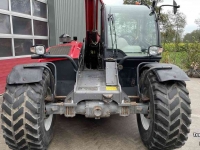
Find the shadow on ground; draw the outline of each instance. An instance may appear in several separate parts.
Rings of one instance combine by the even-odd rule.
[[[141,141],[138,131],[135,114],[128,117],[124,118],[117,115],[113,116],[110,118],[97,120],[93,119],[87,119],[83,116],[80,115],[70,119],[63,116],[57,116],[56,130],[54,138],[48,150],[59,150],[61,149],[74,150],[126,150],[130,149],[132,150],[136,149],[141,150],[146,150]]]

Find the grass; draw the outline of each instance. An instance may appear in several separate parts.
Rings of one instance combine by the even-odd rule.
[[[164,52],[162,56],[162,58],[161,62],[166,63],[171,63],[176,65],[183,69],[186,69],[187,68],[184,62],[187,60],[187,53],[185,52]]]

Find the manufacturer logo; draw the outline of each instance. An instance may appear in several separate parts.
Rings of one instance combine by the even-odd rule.
[[[193,136],[196,137],[200,137],[200,133],[193,133]]]

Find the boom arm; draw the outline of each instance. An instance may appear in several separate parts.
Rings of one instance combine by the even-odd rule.
[[[97,17],[99,17],[99,14],[98,13],[100,12],[99,5],[104,5],[103,1],[101,0],[85,0],[85,5],[86,23],[86,37],[84,55],[84,63],[85,63],[87,68],[93,69],[102,68],[102,49],[100,41],[100,34],[102,33],[98,33],[98,20],[100,20],[102,19]]]
[[[102,0],[85,0],[85,6],[86,22],[86,32],[89,31],[96,31],[98,27],[98,7],[99,1],[102,5],[104,4]],[[87,33],[86,34],[87,36]]]

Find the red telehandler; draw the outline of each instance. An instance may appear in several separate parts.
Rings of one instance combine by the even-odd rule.
[[[136,5],[106,6],[101,0],[85,0],[86,14],[86,37],[83,42],[78,42],[75,36],[72,41],[70,36],[66,34],[60,35],[60,40],[63,44],[51,47],[46,49],[43,45],[36,45],[31,47],[32,59],[38,59],[39,63],[16,65],[7,78],[6,91],[3,96],[2,113],[1,117],[3,133],[6,143],[12,150],[46,150],[51,140],[52,140],[56,114],[65,115],[65,117],[74,117],[78,114],[85,115],[86,118],[93,118],[98,119],[108,117],[115,114],[124,117],[133,114],[137,115],[138,126],[142,141],[147,148],[151,150],[167,150],[179,148],[183,146],[188,138],[189,128],[191,121],[191,112],[189,94],[185,82],[189,80],[188,76],[178,67],[172,64],[159,63],[162,51],[159,26],[159,20],[160,12],[156,13],[155,8],[158,6],[155,0],[150,7],[144,3],[136,3]],[[178,7],[175,1],[173,5],[163,5],[159,7],[168,6],[173,7],[176,14]]]

